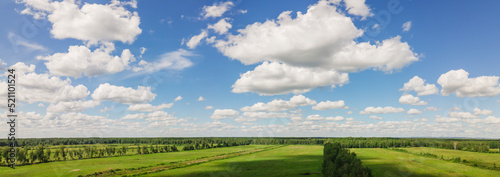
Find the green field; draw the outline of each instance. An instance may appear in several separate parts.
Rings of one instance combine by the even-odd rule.
[[[210,156],[253,149],[266,147],[266,145],[248,145],[246,146],[240,146],[220,148],[175,152],[151,154],[126,156],[91,159],[52,162],[32,165],[19,166],[14,169],[4,167],[0,168],[0,172],[1,176],[74,176],[90,174],[96,172],[112,169],[134,168],[158,164],[159,163],[167,163],[177,161],[193,159]]]
[[[439,157],[443,156],[444,159],[450,159],[456,157],[460,157],[461,159],[465,159],[468,161],[475,162],[475,163],[489,167],[493,167],[495,165],[493,164],[500,165],[500,154],[498,153],[484,153],[472,152],[456,150],[443,149],[435,148],[417,147],[414,147],[410,148],[403,148],[409,151],[411,153],[431,153],[439,156]]]
[[[267,151],[223,160],[206,163],[189,167],[163,171],[163,172],[151,174],[148,176],[233,176],[250,177],[259,176],[277,176],[302,176],[306,175],[313,176],[323,176],[321,173],[321,168],[323,151],[323,146],[317,145],[290,145]]]
[[[449,162],[437,159],[419,156],[414,155],[402,152],[399,152],[387,149],[371,148],[366,148],[362,149],[350,149],[355,152],[362,161],[365,166],[371,168],[374,176],[426,176],[430,177],[447,176],[482,176],[487,177],[500,176],[500,171],[487,170],[456,163]],[[433,149],[425,148],[429,152],[433,152]],[[467,153],[463,151],[458,151],[462,153]]]

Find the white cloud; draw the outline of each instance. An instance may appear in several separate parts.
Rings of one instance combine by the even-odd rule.
[[[138,88],[134,89],[130,87],[127,87],[111,85],[108,83],[100,84],[98,88],[94,90],[94,91],[91,97],[97,101],[110,101],[125,104],[133,104],[146,103],[152,101],[156,96],[156,94],[152,93],[150,87],[138,86]]]
[[[143,73],[150,73],[158,71],[163,69],[176,70],[182,70],[193,65],[193,64],[187,57],[191,56],[195,56],[195,54],[189,51],[181,49],[179,49],[179,50],[162,54],[156,61],[152,62],[148,62],[144,60],[141,60],[138,64],[138,66],[135,66],[132,70],[136,72],[143,71]]]
[[[379,24],[375,24],[370,28],[375,29],[380,27],[380,25]]]
[[[102,113],[103,112],[104,112],[114,109],[112,108],[105,107],[102,109],[98,111]]]
[[[371,11],[369,7],[365,4],[365,0],[344,0],[346,7],[347,12],[352,15],[362,16],[362,19],[366,19],[366,17],[370,17],[374,15],[374,14],[369,11]]]
[[[379,114],[394,113],[398,113],[406,111],[402,108],[396,108],[389,106],[385,107],[368,107],[364,109],[366,110],[360,111],[360,114]]]
[[[478,118],[478,116],[473,114],[469,112],[449,112],[449,115],[448,116],[452,118],[467,119]]]
[[[424,111],[437,111],[439,110],[435,107],[428,107],[423,110]]]
[[[46,106],[42,103],[40,103],[36,106],[40,107],[44,107]]]
[[[412,23],[411,21],[409,21],[405,22],[402,26],[403,30],[403,32],[407,32],[411,29]]]
[[[227,33],[227,32],[232,26],[229,22],[225,21],[230,19],[228,18],[223,18],[216,23],[212,25],[208,25],[207,29],[212,29],[216,32],[221,35]]]
[[[205,109],[213,109],[215,107],[211,106],[206,106]]]
[[[143,47],[140,47],[140,58],[142,58],[142,55],[146,52],[147,48]]]
[[[198,101],[205,101],[205,98],[201,96],[198,98]]]
[[[106,74],[111,74],[119,72],[129,67],[129,63],[135,61],[134,55],[127,49],[123,50],[120,56],[112,56],[111,52],[115,50],[114,43],[107,42],[93,51],[85,46],[70,46],[67,53],[57,53],[47,56],[38,56],[37,59],[42,60],[46,60],[45,64],[50,72],[52,74],[60,76],[69,76],[77,78],[81,77],[83,75],[91,77]]]
[[[177,96],[174,101],[175,102],[182,100],[184,98],[181,96]]]
[[[47,102],[51,103],[60,102],[74,101],[81,100],[85,99],[90,93],[87,88],[83,85],[79,85],[75,86],[71,85],[71,81],[68,77],[64,80],[59,77],[55,76],[51,76],[48,74],[38,74],[34,72],[36,67],[33,65],[28,66],[21,62],[19,62],[9,67],[16,69],[16,76],[23,79],[17,79],[16,82],[17,86],[16,97],[20,101],[31,103],[38,102]],[[4,88],[1,92],[0,90],[0,95],[6,95],[7,86],[6,82],[1,82]]]
[[[310,115],[308,116],[307,116],[306,120],[322,120],[325,118],[319,115]]]
[[[253,70],[240,75],[240,79],[237,80],[233,86],[232,92],[237,93],[252,92],[256,92],[262,95],[270,95],[290,93],[291,92],[297,94],[307,92],[316,87],[330,86],[334,87],[336,83],[340,85],[347,83],[349,80],[347,73],[342,73],[332,70],[327,70],[320,68],[311,69],[311,68],[289,66],[283,63],[271,62],[264,62]]]
[[[197,48],[195,47],[199,45],[202,40],[208,36],[208,34],[206,30],[202,30],[200,34],[198,35],[196,35],[190,38],[190,39],[186,44],[187,47],[191,49]]]
[[[316,105],[312,107],[312,109],[317,110],[322,110],[333,109],[344,108],[346,107],[344,101],[342,100],[338,100],[340,101],[331,101],[321,102]]]
[[[262,24],[258,22],[251,24],[240,30],[238,35],[228,35],[228,41],[218,40],[215,46],[225,55],[233,59],[238,60],[247,65],[266,61],[282,62],[292,66],[311,67],[321,67],[330,70],[335,70],[343,72],[355,72],[370,68],[389,72],[393,70],[398,70],[411,63],[418,60],[418,56],[413,53],[409,45],[405,42],[401,42],[400,37],[397,36],[372,45],[368,42],[357,43],[354,39],[363,35],[363,31],[356,28],[353,23],[352,19],[338,12],[336,6],[327,1],[319,1],[317,4],[309,6],[307,13],[298,12],[296,18],[292,20],[291,11],[286,11],[280,14],[277,20],[268,20]]]
[[[476,115],[489,115],[493,114],[493,111],[486,109],[480,110],[482,109],[476,108],[473,110],[475,116]]]
[[[325,120],[328,121],[341,121],[345,119],[345,118],[341,116],[338,116],[334,117],[326,117]]]
[[[54,112],[52,113],[61,112],[76,112],[83,111],[89,108],[94,108],[99,105],[100,105],[100,102],[98,101],[88,100],[90,101],[83,101],[79,100],[81,101],[60,102],[54,105],[54,104],[49,105],[47,108],[47,112]]]
[[[109,4],[99,4],[85,3],[82,5],[78,4],[74,1],[54,1],[48,0],[44,1],[26,0],[22,0],[18,3],[24,3],[26,9],[22,10],[20,14],[29,14],[38,19],[47,18],[52,24],[51,33],[54,38],[59,39],[72,38],[85,41],[91,41],[91,43],[99,41],[110,41],[119,40],[117,41],[132,43],[135,39],[142,31],[139,27],[140,19],[137,12],[130,12],[123,6],[128,5],[134,8],[137,7],[135,1],[131,3],[125,3],[117,1],[113,1]]]
[[[248,119],[261,118],[279,118],[294,117],[299,116],[295,114],[291,114],[282,112],[244,112],[242,115],[242,117],[244,117]]]
[[[216,109],[210,117],[212,119],[224,119],[237,117],[239,114],[239,112],[235,110],[231,109]]]
[[[500,124],[500,118],[497,118],[493,116],[490,116],[485,119],[484,120],[485,123],[490,124]]]
[[[405,94],[407,95],[402,95],[399,100],[400,103],[403,104],[420,105],[427,105],[427,102],[423,101],[422,100],[421,102],[419,97],[416,97],[410,94]]]
[[[264,111],[284,111],[297,108],[299,106],[304,106],[316,104],[316,101],[309,99],[302,95],[297,95],[292,97],[289,101],[282,100],[280,99],[276,99],[270,102],[266,103],[259,102],[251,106],[247,106],[240,109],[240,110],[245,112]]]
[[[156,111],[160,111],[167,108],[171,108],[173,105],[173,103],[165,103],[160,105],[154,106],[150,104],[137,104],[129,105],[129,108],[128,106],[127,110],[132,111],[152,112]]]
[[[500,93],[499,76],[482,76],[474,78],[469,78],[469,73],[462,69],[459,70],[452,70],[440,76],[437,82],[439,84],[442,86],[441,93],[446,96],[450,94],[455,93],[457,97],[489,97],[496,96]]]
[[[18,46],[22,46],[30,50],[40,50],[45,51],[47,50],[44,46],[31,42],[24,38],[14,33],[10,32],[9,32],[7,37],[8,39],[11,43],[15,51],[18,50],[17,47]]]
[[[346,114],[350,115],[350,114],[354,113],[351,111],[347,111]]]
[[[242,14],[246,14],[247,12],[247,10],[239,10],[238,12]]]
[[[211,6],[205,6],[203,7],[203,11],[201,15],[206,19],[206,18],[213,17],[213,18],[222,16],[222,15],[232,7],[235,5],[232,2],[228,1],[227,2],[223,2],[215,3]]]
[[[417,76],[414,76],[414,77],[404,84],[403,88],[400,89],[400,91],[407,91],[405,92],[413,91],[417,92],[417,95],[420,96],[435,94],[437,94],[439,90],[438,89],[434,84],[425,84],[425,80]]]
[[[370,115],[369,118],[372,119],[378,120],[382,120],[382,117],[381,117],[374,115]]]
[[[413,109],[413,108],[409,110],[408,109],[407,114],[422,114],[422,111],[421,111],[417,109]]]

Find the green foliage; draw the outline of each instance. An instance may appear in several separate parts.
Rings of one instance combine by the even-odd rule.
[[[324,176],[329,177],[352,177],[350,176],[357,177],[372,177],[371,170],[368,168],[362,166],[361,160],[357,158],[355,153],[341,147],[340,143],[326,143],[324,146],[324,152],[322,168],[323,168],[322,172]]]

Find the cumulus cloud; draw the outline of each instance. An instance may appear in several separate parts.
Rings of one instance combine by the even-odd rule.
[[[265,60],[269,61],[282,62],[293,66],[320,67],[346,72],[353,72],[371,68],[389,72],[395,69],[399,69],[413,62],[418,60],[417,55],[412,52],[408,44],[401,41],[399,36],[384,40],[373,45],[368,42],[357,43],[353,40],[363,35],[363,31],[356,28],[350,18],[337,12],[337,7],[326,1],[319,1],[318,3],[309,7],[308,11],[304,14],[298,11],[296,19],[292,19],[291,15],[291,11],[286,11],[280,14],[276,20],[269,20],[263,23],[256,23],[249,25],[245,28],[239,30],[239,35],[228,35],[228,41],[218,40],[216,46],[223,54],[229,57],[240,61],[245,64],[254,64]]]
[[[421,102],[419,97],[416,97],[410,94],[405,94],[407,95],[402,95],[399,100],[400,103],[403,104],[420,105],[427,105],[427,102],[423,101],[422,100]]]
[[[167,108],[171,108],[173,105],[173,103],[164,103],[156,106],[154,106],[150,104],[137,104],[129,105],[129,108],[128,106],[127,110],[132,111],[152,112],[156,111],[160,111]]]
[[[205,109],[213,109],[215,107],[211,106],[206,106]]]
[[[428,95],[437,94],[439,90],[438,89],[434,84],[425,84],[425,80],[417,76],[414,76],[414,77],[404,84],[403,88],[400,89],[400,91],[407,91],[405,92],[413,91],[417,92],[417,95],[420,96]]]
[[[329,101],[321,102],[316,105],[312,107],[312,109],[317,110],[322,110],[333,109],[344,108],[346,107],[344,101],[342,100],[338,100],[340,101]]]
[[[91,96],[94,100],[99,101],[110,101],[125,104],[133,104],[146,103],[152,101],[156,96],[156,94],[152,93],[150,87],[138,86],[138,88],[134,89],[130,87],[127,87],[111,85],[108,83],[100,84],[98,88],[94,90],[93,94]]]
[[[144,60],[141,60],[138,64],[138,66],[133,67],[133,71],[138,72],[146,73],[150,73],[165,69],[174,70],[182,70],[193,65],[193,64],[190,59],[186,58],[191,56],[195,56],[195,54],[189,51],[181,49],[179,49],[179,50],[162,54],[157,60],[152,62],[148,62]]]
[[[201,33],[190,38],[190,39],[186,44],[187,47],[191,49],[197,48],[195,47],[198,46],[202,40],[208,36],[208,34],[206,30],[202,30]]]
[[[307,116],[306,120],[322,120],[325,118],[319,115],[310,115],[308,116]]]
[[[309,99],[302,95],[297,95],[292,97],[289,101],[282,100],[280,99],[276,99],[270,102],[266,103],[260,102],[255,104],[251,106],[247,106],[240,109],[240,110],[245,112],[266,111],[284,111],[297,108],[299,106],[304,106],[316,104],[316,101]]]
[[[402,108],[396,108],[389,106],[385,107],[368,107],[366,108],[362,111],[360,111],[360,114],[379,114],[394,113],[398,113],[406,111]]]
[[[81,77],[83,75],[90,77],[106,74],[111,74],[119,72],[129,67],[129,63],[135,61],[134,55],[127,49],[123,50],[120,56],[114,56],[110,53],[115,50],[114,43],[106,42],[101,46],[93,51],[91,51],[87,46],[70,46],[67,53],[57,53],[47,56],[38,56],[37,59],[42,60],[46,60],[45,64],[50,73],[59,76],[69,76],[77,78]]]
[[[227,32],[232,26],[229,22],[225,21],[230,19],[229,18],[225,18],[218,21],[218,22],[212,25],[208,25],[207,29],[212,29],[216,32],[221,35],[227,33]]]
[[[346,7],[346,9],[349,14],[354,15],[360,16],[364,19],[366,19],[366,17],[370,17],[374,15],[374,14],[369,11],[371,11],[369,7],[365,4],[365,0],[344,0]]]
[[[437,111],[439,110],[435,107],[428,107],[424,109],[422,110],[424,111]]]
[[[216,109],[210,117],[212,119],[224,119],[237,117],[239,114],[239,112],[235,110],[231,109]]]
[[[495,116],[491,116],[487,117],[485,120],[484,118],[484,123],[491,124],[500,124],[500,118],[494,117]]]
[[[477,118],[480,117],[469,112],[449,112],[448,116],[452,118],[467,119]]]
[[[412,23],[411,21],[409,21],[405,22],[402,26],[403,30],[403,32],[407,32],[411,29]]]
[[[374,115],[370,115],[369,118],[372,119],[378,120],[382,120],[382,117],[381,117]]]
[[[493,114],[493,111],[486,109],[482,109],[482,110],[478,108],[475,108],[473,111],[475,115],[489,115]]]
[[[244,112],[241,118],[249,119],[264,118],[278,118],[295,117],[299,115],[293,114],[282,112]]]
[[[417,109],[413,109],[413,108],[409,110],[408,109],[407,114],[422,114],[422,111],[421,111]]]
[[[83,101],[79,100],[81,101],[60,102],[54,105],[54,104],[49,105],[47,108],[47,112],[74,112],[83,111],[89,108],[94,108],[100,104],[100,102],[91,100],[87,101]]]
[[[345,118],[341,116],[338,116],[334,117],[326,117],[325,120],[328,121],[340,121],[345,120]]]
[[[61,39],[72,38],[80,40],[93,42],[102,41],[120,41],[126,43],[132,43],[135,39],[142,31],[139,27],[140,21],[138,13],[128,11],[124,6],[130,5],[133,9],[137,7],[136,0],[131,3],[126,3],[117,1],[113,1],[108,4],[85,3],[82,5],[75,1],[56,1],[48,0],[44,1],[30,0],[21,0],[17,3],[23,3],[26,8],[20,12],[23,14],[33,15],[34,18],[40,19],[47,18],[52,24],[50,31],[53,37],[57,39]]]
[[[346,73],[340,73],[336,71],[318,68],[295,67],[283,63],[273,62],[264,62],[253,70],[240,75],[240,78],[234,83],[232,92],[237,93],[252,92],[256,92],[261,95],[270,95],[290,93],[298,94],[307,92],[314,88],[328,86],[335,87],[335,85],[343,85],[349,81],[348,74]]]
[[[222,16],[224,13],[234,6],[234,5],[232,2],[228,1],[226,2],[221,2],[212,4],[214,5],[208,6],[204,6],[203,9],[202,15],[205,19],[211,17],[213,18]]]
[[[446,96],[450,94],[455,93],[457,97],[491,97],[496,96],[500,93],[499,76],[482,76],[473,78],[469,78],[469,73],[462,69],[459,70],[452,70],[440,76],[437,82],[439,84],[442,86],[441,93]]]
[[[201,96],[198,98],[198,101],[205,101],[205,98]]]
[[[75,86],[71,85],[71,81],[69,78],[63,79],[59,77],[55,76],[51,76],[48,74],[39,74],[35,73],[36,65],[30,65],[28,66],[21,62],[19,62],[9,67],[16,69],[16,73],[17,77],[22,78],[15,81],[17,85],[16,98],[20,101],[31,103],[38,102],[47,102],[51,103],[62,102],[76,101],[85,99],[90,93],[87,88],[83,85],[79,85]],[[0,95],[6,95],[7,86],[6,82],[1,82],[0,87],[6,88],[0,91]]]
[[[175,102],[182,100],[184,98],[181,96],[177,96],[174,101]]]

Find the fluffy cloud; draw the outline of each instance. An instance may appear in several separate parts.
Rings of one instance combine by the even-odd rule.
[[[371,11],[369,7],[365,4],[365,0],[344,0],[346,7],[347,12],[352,15],[355,15],[363,17],[363,19],[366,19],[366,17],[370,17],[374,15],[374,14],[369,11]]]
[[[319,115],[310,115],[308,116],[307,116],[306,120],[322,120],[325,118]]]
[[[70,46],[67,53],[57,53],[43,57],[38,55],[37,59],[42,60],[46,60],[45,64],[50,72],[52,74],[60,76],[69,76],[78,78],[84,75],[89,77],[120,72],[129,67],[129,63],[135,61],[134,55],[127,49],[123,50],[120,56],[112,56],[111,52],[115,50],[114,44],[106,41],[101,47],[92,51],[85,46]]]
[[[241,116],[247,119],[264,118],[281,118],[290,117],[294,117],[299,116],[295,114],[291,114],[282,112],[244,112]]]
[[[350,18],[338,12],[336,6],[327,1],[319,1],[318,3],[309,7],[308,11],[304,14],[298,11],[296,19],[292,19],[291,15],[291,11],[286,11],[280,14],[277,20],[269,20],[263,23],[256,23],[249,25],[244,29],[238,30],[240,34],[236,35],[228,35],[228,41],[218,40],[216,46],[223,54],[233,59],[236,59],[245,64],[254,64],[266,60],[280,62],[295,66],[314,67],[322,67],[328,69],[332,69],[344,72],[353,72],[371,68],[389,72],[395,69],[399,69],[419,59],[411,50],[409,45],[401,41],[399,36],[385,40],[374,45],[367,42],[358,43],[353,40],[363,35],[363,31],[356,28]]]
[[[413,109],[413,108],[409,110],[408,109],[407,114],[422,114],[422,111],[421,111],[417,109]]]
[[[47,18],[52,24],[51,33],[54,38],[59,39],[72,38],[85,41],[97,42],[98,41],[118,41],[132,43],[135,39],[142,31],[139,27],[140,19],[137,12],[130,12],[123,6],[128,5],[134,8],[137,8],[136,1],[132,1],[132,3],[126,3],[117,1],[113,1],[109,4],[97,4],[85,3],[82,5],[72,0],[58,1],[47,0],[43,1],[31,0],[22,0],[18,3],[23,3],[27,9],[22,10],[20,14],[29,14],[38,19]]]
[[[182,100],[184,98],[181,96],[177,96],[174,101],[175,102]]]
[[[21,101],[30,103],[37,102],[47,102],[51,103],[62,102],[76,101],[85,99],[90,93],[87,88],[83,85],[79,85],[75,86],[71,85],[71,80],[68,78],[64,80],[59,77],[55,76],[51,76],[48,74],[38,74],[34,72],[36,67],[33,65],[28,66],[21,62],[19,62],[9,67],[16,69],[16,73],[18,77],[23,79],[16,80],[17,92],[16,97]],[[5,82],[1,82],[0,87],[6,88],[0,91],[0,95],[6,95],[7,85]]]
[[[167,108],[171,108],[173,105],[173,103],[165,103],[160,105],[154,106],[150,104],[137,104],[131,105],[126,109],[130,111],[135,111],[150,112],[159,111]]]
[[[316,105],[312,107],[312,109],[317,110],[322,110],[333,109],[344,108],[346,107],[344,101],[342,100],[338,100],[340,101],[331,101],[321,102]]]
[[[405,92],[413,91],[417,92],[417,95],[420,96],[435,94],[437,94],[439,90],[438,89],[434,84],[425,84],[425,80],[417,76],[414,76],[414,77],[404,84],[403,88],[400,89],[400,91],[407,91]]]
[[[493,111],[485,109],[482,110],[478,108],[476,108],[473,110],[475,116],[476,115],[489,115],[493,114]]]
[[[227,32],[232,26],[229,22],[225,21],[230,19],[227,18],[225,18],[218,21],[218,22],[212,25],[210,25],[206,28],[211,29],[212,29],[216,32],[221,35],[227,33]]]
[[[330,121],[341,121],[345,119],[345,118],[341,116],[338,116],[334,117],[326,117],[325,120]]]
[[[319,87],[330,86],[335,87],[336,84],[341,85],[347,83],[349,80],[347,73],[340,73],[336,71],[319,68],[294,67],[283,63],[273,62],[264,62],[253,70],[240,75],[240,78],[234,83],[232,92],[237,93],[252,92],[256,92],[262,95],[270,95],[290,93],[291,92],[297,94],[307,92],[314,88]]]
[[[206,30],[202,30],[201,33],[190,38],[190,39],[186,44],[187,47],[191,49],[197,48],[195,47],[199,44],[200,44],[201,41],[208,36],[208,34]]]
[[[83,101],[79,100],[81,101],[60,102],[54,105],[52,104],[47,107],[47,112],[74,112],[83,111],[89,108],[94,108],[100,104],[100,102],[98,101],[88,100],[90,101]]]
[[[439,110],[435,107],[428,107],[424,109],[422,110],[424,111],[437,111]]]
[[[379,114],[394,113],[398,113],[406,111],[402,108],[396,108],[389,106],[385,107],[368,107],[364,109],[366,110],[360,111],[360,114]]]
[[[374,115],[370,115],[369,118],[372,119],[378,120],[382,120],[382,117],[381,117]]]
[[[402,26],[403,30],[403,32],[406,32],[410,30],[412,25],[412,22],[410,21],[405,22]]]
[[[497,118],[493,116],[491,116],[487,117],[485,120],[484,118],[484,123],[491,124],[500,124],[500,118]]]
[[[205,98],[201,96],[200,96],[197,101],[205,101]]]
[[[469,112],[449,112],[448,116],[452,118],[467,119],[478,118],[478,116],[473,114]]]
[[[405,94],[407,95],[402,95],[399,100],[399,102],[403,104],[420,105],[427,105],[427,102],[423,101],[422,100],[421,102],[419,97],[416,97],[410,94]]]
[[[146,103],[152,101],[156,96],[156,94],[152,93],[150,87],[139,86],[135,89],[128,87],[110,85],[109,83],[99,85],[98,89],[95,89],[91,97],[97,101],[109,101],[126,104],[133,104]]]
[[[203,7],[203,11],[201,15],[205,18],[213,17],[213,18],[222,16],[225,12],[229,10],[234,5],[232,2],[228,1],[227,2],[223,2],[215,3],[211,6],[205,6]]]
[[[164,69],[177,70],[181,70],[188,67],[192,66],[193,64],[190,59],[186,58],[190,56],[195,56],[195,54],[189,51],[181,49],[179,49],[179,50],[162,54],[156,61],[152,62],[148,62],[144,60],[141,60],[136,67],[133,68],[133,71],[138,72],[142,71],[144,73],[150,73],[158,71]]]
[[[500,77],[496,76],[482,76],[474,78],[469,78],[469,73],[462,69],[458,70],[452,70],[440,76],[437,82],[439,84],[442,86],[441,93],[446,96],[450,94],[455,93],[459,97],[491,97],[500,94],[500,90],[499,79]]]
[[[212,119],[224,119],[237,117],[239,114],[239,112],[235,110],[231,109],[216,109],[210,117]]]
[[[270,102],[266,103],[259,102],[251,106],[247,106],[240,109],[240,110],[245,112],[264,111],[284,111],[297,108],[299,106],[304,106],[316,104],[316,101],[309,99],[302,95],[297,95],[292,97],[289,101],[282,100],[280,99],[276,99]]]

